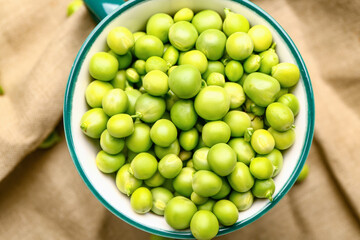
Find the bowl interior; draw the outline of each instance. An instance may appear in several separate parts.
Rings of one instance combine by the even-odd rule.
[[[156,0],[148,1],[138,0],[130,1],[117,10],[115,14],[109,16],[98,25],[87,39],[76,60],[71,73],[65,98],[64,119],[67,140],[73,160],[80,174],[95,196],[113,213],[127,222],[143,230],[168,237],[185,238],[191,238],[190,230],[182,231],[175,231],[166,223],[163,217],[152,214],[139,215],[132,211],[128,197],[119,192],[115,184],[114,175],[107,175],[100,172],[95,165],[95,157],[100,148],[98,142],[87,138],[81,131],[79,125],[81,117],[88,109],[84,96],[85,90],[91,79],[88,73],[89,60],[94,53],[107,50],[106,43],[107,33],[116,26],[125,26],[133,32],[143,30],[147,19],[152,15],[159,12],[173,14],[181,8],[188,7],[196,11],[204,9],[213,9],[224,17],[223,8],[229,8],[234,12],[243,14],[249,21],[251,25],[261,24],[265,25],[271,30],[274,40],[277,44],[276,50],[282,62],[290,62],[298,65],[301,71],[301,79],[293,92],[298,97],[301,107],[300,112],[296,119],[296,143],[284,153],[284,163],[282,172],[275,178],[276,188],[273,202],[257,199],[249,210],[240,213],[238,221],[234,226],[220,229],[219,234],[228,233],[248,224],[257,219],[270,209],[286,194],[293,184],[307,157],[313,134],[313,121],[314,115],[312,91],[309,77],[301,58],[292,42],[278,24],[262,10],[248,1],[212,0],[184,0],[180,1],[166,0]]]

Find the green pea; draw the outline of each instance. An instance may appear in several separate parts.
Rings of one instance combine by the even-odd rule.
[[[183,165],[181,160],[177,155],[173,154],[168,154],[159,161],[158,169],[161,175],[166,178],[170,179],[174,178],[181,172],[182,168]]]
[[[194,15],[194,13],[191,9],[187,8],[183,8],[181,9],[177,12],[175,13],[174,18],[174,22],[185,21],[186,21],[190,22],[192,19]]]
[[[224,33],[222,31],[214,29],[208,29],[201,33],[198,38],[196,44],[196,49],[200,51],[205,54],[206,58],[210,60],[218,60],[223,56],[225,49],[226,41],[226,37]]]
[[[224,118],[224,122],[230,127],[231,133],[231,137],[240,137],[244,136],[246,130],[251,127],[251,120],[247,113],[240,111],[234,110],[227,113]]]
[[[205,203],[208,199],[207,197],[203,197],[194,192],[191,195],[190,199],[197,205],[200,205]]]
[[[274,130],[281,131],[286,131],[290,129],[293,126],[294,122],[294,115],[290,108],[285,105],[281,103],[276,102],[269,105],[266,110],[266,119],[270,125]]]
[[[140,77],[139,75],[134,68],[128,68],[125,73],[126,75],[127,80],[132,83],[138,83],[140,81]]]
[[[272,67],[277,66],[275,65],[279,64],[279,58],[274,49],[270,48],[269,50],[262,52],[258,55],[261,57],[261,61],[259,71],[260,72],[270,75],[271,73]]]
[[[116,138],[110,135],[107,130],[104,130],[100,138],[100,145],[101,147],[106,153],[111,154],[117,154],[121,152],[124,149],[125,143],[124,139],[118,138]]]
[[[157,187],[150,190],[153,198],[153,207],[152,205],[151,211],[158,215],[164,215],[164,212],[168,202],[174,197],[172,193],[167,189],[162,187]]]
[[[91,76],[95,79],[105,81],[109,81],[115,78],[116,75],[118,70],[118,62],[116,58],[110,54],[105,52],[99,52],[94,54],[90,60],[89,67],[89,72]]]
[[[176,192],[177,192],[183,196],[188,197],[190,197],[192,192],[193,192],[192,181],[193,183],[193,176],[195,172],[195,169],[187,167],[184,167],[180,172],[174,179],[173,182],[173,186]]]
[[[208,61],[205,55],[205,54],[198,50],[193,50],[186,52],[182,57],[179,63],[181,64],[179,65],[192,65],[196,67],[200,72],[201,74],[205,72],[208,66]]]
[[[250,25],[248,21],[243,15],[232,12],[231,11],[231,10],[227,8],[226,7],[224,11],[226,16],[224,20],[223,26],[223,30],[226,35],[229,36],[234,33],[237,32],[243,32],[247,33],[250,27]]]
[[[134,130],[134,126],[132,118],[127,114],[116,114],[111,117],[107,123],[107,129],[110,134],[114,137],[119,138],[123,138],[128,136],[132,134]]]
[[[209,150],[211,150],[207,147],[202,147],[195,151],[193,155],[193,164],[195,169],[198,170],[211,170],[207,159]]]
[[[200,210],[196,212],[191,220],[190,228],[193,235],[196,239],[203,240],[210,239],[214,238],[217,234],[219,230],[219,225],[217,217],[211,212],[206,210]]]
[[[118,68],[119,70],[123,70],[127,68],[131,65],[132,61],[132,55],[131,51],[129,51],[125,54],[124,55],[120,55],[116,54],[113,50],[111,50],[107,52],[114,56],[118,61]]]
[[[249,143],[244,140],[244,138],[234,138],[230,140],[228,144],[235,152],[237,157],[237,161],[240,162],[245,163],[243,164],[249,165],[251,161],[255,156],[255,153],[253,149]]]
[[[273,149],[269,154],[263,155],[258,155],[258,157],[265,157],[270,160],[273,166],[273,173],[271,177],[274,177],[278,175],[282,169],[283,165],[283,157],[281,152],[277,149]]]
[[[170,121],[166,119],[161,119],[157,121],[156,121],[154,125],[151,127],[150,134],[151,140],[157,145],[163,147],[169,147],[177,138],[177,130],[174,124]]]
[[[183,131],[180,133],[179,140],[180,145],[184,150],[189,151],[194,150],[197,145],[199,141],[199,134],[196,128],[193,128],[187,131]]]
[[[272,35],[270,31],[266,26],[262,25],[255,25],[249,29],[248,33],[252,40],[254,44],[254,51],[259,52],[265,51],[266,50],[271,46],[272,42]]]
[[[184,197],[180,196],[177,196],[173,198],[167,203],[164,214],[166,222],[173,228],[179,230],[185,229],[189,227],[190,226],[190,222],[197,210],[197,208],[195,204],[190,200]]]
[[[296,135],[294,129],[290,128],[289,130],[283,132],[277,131],[271,127],[268,130],[271,134],[273,137],[275,141],[275,147],[280,150],[285,150],[289,148],[294,144],[296,137]]]
[[[194,168],[193,161],[192,159],[191,159],[187,161],[185,166],[188,167]]]
[[[229,183],[234,190],[240,192],[244,192],[248,191],[253,187],[254,183],[254,179],[250,172],[249,168],[243,163],[241,162],[237,162],[234,170],[227,178]]]
[[[102,133],[106,128],[107,123],[109,118],[101,108],[95,108],[88,110],[82,117],[80,123],[80,127],[83,133],[89,137],[94,138],[100,138],[100,137]]]
[[[83,0],[75,0],[71,1],[67,7],[67,15],[68,17],[75,13],[77,10],[81,8],[84,4]]]
[[[241,193],[234,191],[232,191],[229,197],[229,200],[234,203],[238,210],[239,211],[244,211],[248,209],[252,206],[254,199],[253,195],[251,191],[246,191],[248,192]]]
[[[201,90],[195,99],[194,106],[196,111],[199,116],[206,120],[218,120],[224,117],[228,111],[230,107],[230,97],[222,87],[216,86],[207,86]]]
[[[214,208],[213,206],[213,211],[215,215],[221,224],[225,226],[230,226],[236,223],[238,219],[239,215],[238,209],[237,208],[234,203],[228,200],[223,199],[215,203]]]
[[[160,159],[161,159],[168,154],[172,154],[179,155],[180,151],[180,147],[179,142],[177,139],[168,147],[161,147],[157,145],[156,144],[154,148],[156,156]]]
[[[285,94],[278,99],[277,101],[289,107],[295,116],[297,116],[299,112],[300,108],[300,105],[298,100],[296,96],[290,93],[289,94]]]
[[[195,66],[191,65],[182,65],[177,67],[173,70],[169,76],[169,86],[172,92],[174,92],[179,98],[188,99],[193,97],[197,95],[200,90],[202,81],[200,72]]]
[[[164,43],[168,42],[168,35],[170,27],[172,26],[174,22],[172,18],[172,17],[167,14],[163,13],[159,13],[152,15],[149,19],[146,26],[146,30],[147,34],[156,36],[157,37]]]
[[[251,99],[247,99],[245,103],[245,111],[249,112],[247,113],[252,113],[257,116],[263,116],[265,112],[265,107],[261,107],[255,104]]]
[[[298,82],[300,78],[300,72],[299,68],[295,65],[291,63],[279,63],[279,64],[272,67],[271,73],[272,77],[273,77],[280,82],[281,87],[287,88],[295,86]]]
[[[99,151],[96,157],[96,164],[99,170],[103,172],[104,173],[112,173],[117,171],[125,162],[125,157],[122,153],[114,155],[109,154],[104,151]]]
[[[232,148],[228,145],[224,143],[219,143],[211,147],[208,153],[207,160],[210,167],[213,172],[220,176],[226,176],[230,174],[234,169],[237,161],[236,154]]]
[[[172,108],[171,107],[170,116],[172,121],[175,125],[178,128],[184,131],[186,131],[192,129],[195,125],[197,121],[198,117],[196,113],[194,108],[194,104],[192,100],[180,100],[176,102],[175,102]]]
[[[244,82],[243,89],[247,96],[257,105],[261,107],[267,107],[271,103],[275,101],[277,95],[280,90],[280,85],[278,81],[274,78],[268,75],[261,73],[256,72],[248,75]]]
[[[131,165],[130,169],[129,167],[129,172],[134,175],[137,179],[145,180],[150,178],[156,173],[157,169],[158,163],[155,157],[149,153],[144,152],[136,155],[136,157],[132,160]]]
[[[251,128],[253,128],[255,130],[264,128],[264,122],[262,118],[252,113],[248,113],[249,116],[251,120]]]
[[[108,116],[112,116],[120,113],[124,113],[127,111],[128,105],[128,98],[126,94],[123,90],[119,89],[112,89],[105,94],[102,101],[103,110]]]
[[[46,149],[50,148],[56,144],[57,143],[61,141],[61,137],[57,131],[58,130],[54,130],[54,131],[50,133],[48,137],[37,147],[40,149]]]
[[[170,27],[169,32],[169,40],[172,45],[177,49],[180,51],[188,51],[193,48],[195,44],[198,37],[198,33],[194,25],[186,21],[180,21],[175,23]]]
[[[272,195],[274,194],[275,190],[275,184],[272,178],[264,180],[257,179],[252,189],[252,192],[255,197],[260,198],[266,198],[270,200],[271,201],[273,200]]]
[[[126,78],[126,74],[125,70],[119,70],[114,79],[110,82],[113,86],[114,88],[118,88],[124,90],[125,90],[127,80]]]
[[[208,201],[203,204],[198,206],[198,210],[205,210],[212,211],[214,206],[216,202],[216,201],[212,199],[208,199]]]
[[[141,187],[137,189],[136,189],[132,195],[131,196],[130,201],[132,209],[137,213],[142,214],[144,214],[150,211],[153,205],[153,200],[152,195],[149,189],[145,187]]]
[[[124,164],[117,173],[116,178],[116,185],[120,192],[129,196],[138,188],[141,186],[143,181],[136,178],[132,175],[129,172],[130,164]]]
[[[210,197],[216,194],[220,191],[222,185],[222,181],[221,178],[214,173],[210,171],[204,170],[199,170],[193,175],[192,180],[192,188],[194,192],[195,192],[199,195],[205,197]]]
[[[271,152],[274,149],[275,145],[275,141],[273,137],[270,133],[269,131],[263,129],[259,129],[255,131],[251,137],[251,145],[254,150],[259,154],[267,154]]]
[[[208,61],[208,67],[205,73],[202,74],[203,79],[205,79],[207,80],[210,74],[214,72],[221,73],[223,75],[225,75],[225,68],[223,64],[219,61]]]
[[[309,165],[305,163],[298,177],[296,182],[299,183],[303,181],[305,179],[306,179],[309,173]]]
[[[214,29],[221,30],[222,28],[222,20],[220,15],[216,12],[212,10],[203,10],[195,14],[195,15],[192,20],[192,23],[196,28],[199,33],[200,34],[206,30],[210,29]]]
[[[143,79],[143,86],[148,93],[154,96],[159,96],[163,95],[167,93],[169,89],[168,82],[168,77],[164,72],[157,70],[153,70],[149,72],[148,72]]]
[[[103,98],[113,87],[110,83],[101,81],[94,80],[96,81],[93,81],[88,85],[86,89],[85,94],[86,101],[89,106],[93,108],[97,108],[102,107],[102,100]]]
[[[258,179],[267,179],[271,177],[273,173],[273,166],[270,160],[265,157],[257,157],[253,159],[252,160],[250,164],[250,171],[253,176]]]
[[[160,57],[163,55],[163,51],[164,47],[162,41],[157,37],[150,35],[146,35],[139,37],[135,43],[135,49],[134,47],[135,56],[139,59],[144,60],[146,61],[149,57],[156,56]]]
[[[231,190],[231,188],[227,180],[225,179],[227,178],[222,178],[222,186],[219,192],[211,197],[214,199],[221,199],[226,198],[229,194]]]
[[[131,135],[126,138],[126,144],[127,148],[136,153],[145,152],[147,152],[151,147],[152,146],[152,142],[150,136],[150,127],[144,123],[138,122],[134,124],[134,131]]]
[[[226,50],[230,57],[235,60],[243,60],[249,57],[252,53],[254,49],[254,45],[252,40],[250,36],[246,33],[242,32],[235,32],[228,37],[226,44]]]
[[[240,80],[243,75],[243,71],[244,73],[243,67],[240,62],[233,60],[232,60],[226,64],[225,69],[225,74],[228,80],[234,82],[236,82]]]
[[[134,45],[135,41],[133,35],[127,28],[123,27],[117,27],[112,29],[109,33],[107,37],[107,43],[110,49],[114,51],[116,54],[123,55],[127,53]]]
[[[166,108],[166,104],[164,99],[159,97],[152,96],[148,94],[143,94],[136,100],[135,109],[136,113],[139,118],[143,121],[147,123],[151,123],[155,122],[162,117],[165,112]]]
[[[252,53],[245,61],[243,67],[245,72],[251,74],[249,73],[255,72],[260,68],[261,62],[261,57],[259,55],[253,54]]]
[[[245,101],[246,97],[243,89],[242,86],[237,83],[230,82],[226,82],[228,83],[225,83],[224,88],[227,93],[230,97],[230,109],[235,109],[240,107]]]
[[[151,56],[153,57],[149,57],[146,61],[145,68],[147,73],[154,70],[159,70],[165,73],[167,72],[169,67],[167,62],[162,58],[157,56]]]
[[[153,176],[148,179],[144,180],[144,184],[145,182],[146,186],[151,187],[158,187],[162,185],[165,181],[165,179],[159,172],[158,170]]]
[[[226,143],[229,141],[231,134],[231,130],[230,128],[225,122],[221,121],[213,121],[205,124],[202,131],[202,138],[206,146],[210,147],[218,143]]]
[[[140,60],[136,60],[133,65],[134,66],[132,66],[139,75],[145,75],[146,73],[146,67],[145,69],[146,62],[144,60],[138,59]]]
[[[132,88],[128,88],[124,90],[128,97],[128,108],[127,113],[131,115],[134,115],[135,113],[135,105],[137,101],[138,98],[142,95],[140,91]]]
[[[225,83],[225,78],[223,74],[216,72],[212,72],[208,77],[206,81],[207,85],[216,85],[222,87],[224,87]]]
[[[164,53],[163,58],[167,63],[169,67],[169,65],[171,66],[175,65],[178,61],[179,57],[179,52],[175,47],[171,46],[170,45]]]

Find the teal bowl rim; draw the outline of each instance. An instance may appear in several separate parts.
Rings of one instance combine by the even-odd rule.
[[[193,237],[190,231],[171,231],[159,230],[155,228],[148,227],[134,221],[118,211],[106,201],[92,185],[81,167],[74,149],[74,144],[72,136],[71,123],[72,100],[77,79],[82,63],[93,43],[98,36],[107,25],[110,22],[120,14],[130,8],[135,6],[140,3],[148,0],[133,0],[125,3],[117,8],[113,13],[109,15],[98,24],[90,34],[85,41],[76,57],[69,76],[65,94],[63,116],[65,135],[69,150],[74,163],[80,175],[87,186],[100,202],[110,211],[115,215],[124,221],[137,228],[147,232],[165,237],[187,239],[192,239]],[[274,198],[272,202],[268,202],[257,214],[238,222],[234,225],[230,227],[220,227],[218,236],[232,232],[241,228],[251,223],[261,217],[278,203],[282,197],[284,197],[294,184],[308,156],[312,141],[314,132],[315,118],[315,108],[313,92],[309,74],[302,58],[297,48],[294,43],[286,32],[271,16],[258,6],[249,1],[235,0],[230,0],[240,4],[252,10],[258,14],[270,24],[271,24],[285,42],[291,51],[300,69],[303,82],[305,87],[308,105],[308,123],[306,132],[305,141],[299,161],[290,177],[287,181],[284,186]]]

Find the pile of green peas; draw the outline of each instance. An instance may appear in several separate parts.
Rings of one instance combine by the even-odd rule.
[[[299,82],[300,72],[297,66],[291,63],[280,63],[270,31],[265,25],[251,26],[244,16],[225,9],[225,20],[214,10],[204,10],[195,14],[190,8],[180,9],[174,16],[163,13],[153,14],[146,23],[145,32],[130,32],[126,27],[116,27],[109,32],[107,38],[108,51],[95,53],[90,60],[89,73],[94,80],[88,85],[85,94],[86,100],[91,109],[83,115],[80,125],[83,132],[91,138],[100,139],[101,150],[96,157],[97,168],[104,173],[116,173],[116,185],[120,192],[129,196],[132,209],[139,214],[150,212],[164,216],[166,221],[172,228],[180,230],[189,228],[196,239],[210,239],[216,236],[220,224],[226,227],[237,223],[239,212],[250,208],[255,198],[268,198],[271,202],[275,189],[273,178],[279,174],[283,165],[282,151],[291,147],[295,141],[294,118],[299,112],[299,102],[295,95],[288,92]]]

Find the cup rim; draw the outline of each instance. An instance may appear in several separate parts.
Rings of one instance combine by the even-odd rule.
[[[93,43],[105,27],[115,18],[120,14],[128,9],[133,7],[142,2],[148,0],[131,0],[119,6],[116,10],[101,21],[93,30],[89,35],[83,44],[77,55],[71,70],[66,88],[65,96],[64,100],[63,117],[65,136],[70,154],[78,172],[87,186],[95,196],[108,210],[121,219],[131,225],[141,230],[157,235],[165,237],[187,239],[193,238],[191,232],[160,230],[145,226],[129,218],[125,215],[121,213],[105,200],[98,191],[94,188],[81,167],[80,163],[74,150],[74,144],[72,134],[71,123],[72,101],[77,78],[83,62]],[[223,235],[239,229],[257,220],[275,206],[286,194],[291,188],[295,182],[308,156],[313,138],[315,121],[315,106],[313,92],[309,74],[303,59],[293,41],[277,21],[261,8],[255,4],[249,1],[239,0],[230,0],[244,6],[257,13],[273,27],[281,37],[289,48],[300,69],[301,76],[305,87],[306,95],[308,106],[308,122],[306,129],[305,141],[301,153],[300,158],[294,170],[280,191],[274,198],[272,202],[268,202],[261,210],[254,215],[236,223],[230,227],[221,227],[217,236]]]

